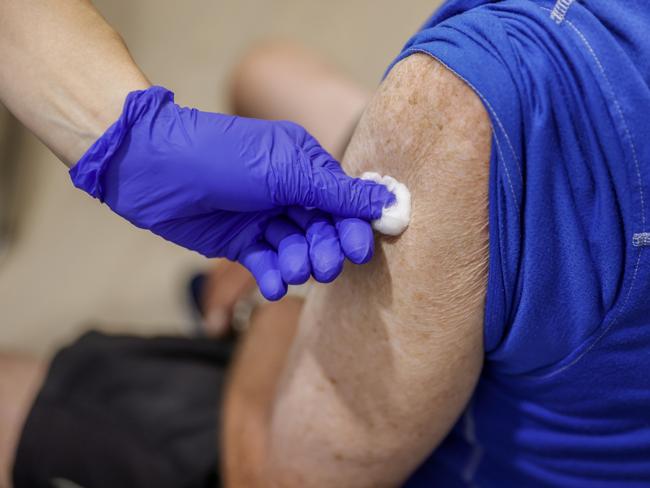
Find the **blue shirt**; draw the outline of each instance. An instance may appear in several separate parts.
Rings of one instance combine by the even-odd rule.
[[[451,0],[445,3],[408,43],[396,62],[418,51],[435,57],[469,84],[482,100],[493,126],[489,192],[490,259],[484,324],[485,366],[473,399],[449,436],[412,477],[406,486],[593,487],[650,486],[650,252],[650,3],[646,0],[537,0]]]

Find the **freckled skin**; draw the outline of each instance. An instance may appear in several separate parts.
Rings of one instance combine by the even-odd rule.
[[[412,219],[408,230],[398,238],[377,238],[374,260],[362,267],[347,265],[341,277],[331,285],[317,287],[307,299],[293,347],[272,410],[265,480],[272,486],[330,487],[370,487],[397,486],[443,439],[467,403],[480,373],[483,358],[482,329],[487,270],[487,221],[488,179],[491,131],[487,114],[476,95],[449,71],[427,55],[413,55],[397,65],[380,87],[361,120],[342,162],[353,175],[371,170],[390,175],[407,184],[413,197]]]

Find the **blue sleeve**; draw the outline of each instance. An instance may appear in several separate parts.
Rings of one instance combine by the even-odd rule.
[[[561,25],[552,19],[545,2],[524,2],[508,0],[497,3],[458,0],[446,3],[408,43],[395,63],[418,51],[433,56],[467,83],[481,99],[490,118],[493,130],[489,192],[490,258],[484,326],[486,360],[496,369],[513,374],[526,374],[558,365],[597,334],[609,312],[621,301],[631,239],[638,217],[634,170],[628,163],[628,149],[621,137],[622,128],[604,81],[598,78],[598,64],[571,25]]]

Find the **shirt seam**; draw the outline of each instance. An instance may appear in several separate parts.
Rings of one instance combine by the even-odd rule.
[[[567,363],[539,374],[526,374],[520,375],[521,378],[538,380],[549,379],[567,370],[576,364],[586,356],[618,322],[623,313],[627,308],[638,274],[643,248],[638,248],[635,266],[625,297],[614,316],[591,341],[587,340],[573,351],[578,355]],[[637,174],[641,207],[642,230],[645,231],[645,207],[643,191],[643,184],[636,149],[625,117],[613,87],[600,60],[588,40],[579,28],[568,19],[563,21],[575,32],[587,49],[607,84],[612,96],[612,100],[621,120],[631,151]],[[551,11],[547,7],[539,7],[544,10]]]

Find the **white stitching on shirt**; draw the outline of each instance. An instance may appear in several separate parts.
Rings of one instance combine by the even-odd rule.
[[[458,73],[443,61],[431,53],[421,49],[414,48],[407,51],[411,53],[417,52],[425,54],[435,59],[439,62],[455,75],[467,84],[487,106],[499,124],[500,128],[507,140],[514,157],[516,161],[518,161],[513,147],[510,143],[507,133],[502,125],[498,116],[487,100],[477,88],[473,84]],[[498,137],[491,120],[490,121],[495,142],[497,146],[497,150],[500,156],[512,194],[514,203],[517,213],[520,217],[520,211],[516,195],[509,171],[506,164]],[[521,170],[519,170],[520,177],[522,177]]]
[[[578,362],[595,347],[598,343],[616,323],[617,323],[626,307],[632,292],[633,286],[637,276],[639,268],[642,253],[640,248],[637,254],[637,259],[632,279],[631,281],[624,301],[613,319],[589,345],[586,349],[570,362],[562,367],[547,374],[540,377],[545,378],[550,378],[566,370],[574,365]],[[531,375],[523,375],[527,378],[539,378],[539,376],[529,374]]]
[[[641,247],[650,246],[650,233],[648,232],[644,232],[642,233],[637,233],[633,235],[633,245],[636,247]]]
[[[571,21],[567,20],[567,24],[575,31],[585,44],[594,59],[612,94],[614,104],[619,115],[623,123],[624,130],[629,142],[636,169],[639,185],[639,189],[641,204],[641,209],[642,231],[645,232],[645,207],[643,186],[638,158],[636,148],[625,117],[612,85],[605,72],[604,68],[592,47],[583,34]]]
[[[467,84],[482,100],[494,117],[506,140],[508,146],[514,158],[518,172],[522,184],[523,186],[523,175],[519,158],[505,129],[499,117],[494,109],[487,99],[483,96],[481,92],[474,87],[473,84],[466,79],[450,67],[444,62],[434,55],[424,50],[415,48],[411,48],[408,52],[420,52],[428,55],[434,58]]]
[[[558,24],[562,23],[564,20],[569,8],[573,4],[574,0],[557,0],[555,5],[553,9],[550,14],[550,17]]]
[[[571,361],[563,366],[546,374],[538,375],[533,374],[523,375],[526,378],[550,378],[566,370],[574,365],[578,362],[596,346],[599,342],[618,321],[626,308],[633,289],[638,274],[643,248],[640,247],[638,252],[634,271],[624,300],[615,315],[609,323],[587,347]],[[574,24],[567,20],[567,22],[583,41],[596,61],[603,76],[607,81],[625,126],[626,132],[630,136],[626,123],[611,84],[605,73],[604,69],[598,58],[583,34]],[[631,137],[630,141],[637,166],[637,174],[640,186],[642,182],[636,154]],[[642,188],[640,188],[641,193],[642,215],[643,227],[645,227],[645,221],[644,217]],[[550,10],[544,7],[539,7],[545,10]]]
[[[520,178],[523,186],[523,175],[520,162],[508,135],[500,119],[491,105],[488,100],[484,98],[482,94],[478,92],[475,88],[474,90],[481,98],[488,107],[494,116],[500,128],[503,133],[507,143],[513,155]],[[473,88],[471,84],[466,80],[463,80],[467,83]]]

